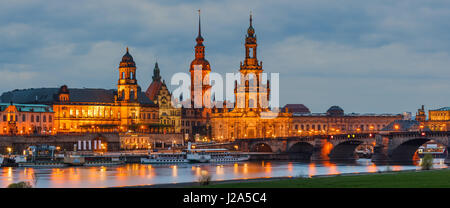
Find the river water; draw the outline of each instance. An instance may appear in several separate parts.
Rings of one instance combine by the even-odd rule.
[[[212,180],[244,179],[270,177],[327,175],[345,173],[355,173],[385,171],[389,169],[394,171],[419,169],[419,166],[409,165],[377,166],[368,159],[361,159],[352,164],[346,163],[344,164],[327,162],[319,163],[313,163],[278,161],[269,161],[209,164],[189,164],[167,165],[129,164],[107,167],[76,167],[54,168],[30,168],[6,167],[0,168],[0,187],[5,187],[12,183],[23,181],[36,181],[36,187],[48,188],[107,187],[144,185],[189,182],[197,181],[202,174],[208,174],[212,176]],[[442,161],[438,161],[434,168],[446,168]]]

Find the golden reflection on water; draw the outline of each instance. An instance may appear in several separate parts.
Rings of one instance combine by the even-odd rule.
[[[288,166],[288,170],[291,174],[293,170],[293,164],[290,162],[289,161],[287,168]]]
[[[372,163],[372,164],[367,166],[367,172],[374,173],[372,172],[377,172],[378,170],[376,165]]]
[[[176,165],[172,165],[174,166],[171,166],[172,170],[172,176],[174,177],[178,177],[178,169]]]
[[[197,166],[195,172],[195,176],[200,176],[201,174],[201,168]]]
[[[399,171],[403,169],[401,166],[395,165],[396,166],[392,166],[392,170],[395,171]]]
[[[224,175],[224,169],[222,165],[217,165],[216,168],[216,174],[219,175]]]
[[[327,167],[328,171],[328,174],[332,175],[341,173],[337,170],[337,168],[336,164],[332,163],[328,161],[324,161],[326,162],[323,162],[323,166],[326,167]]]
[[[316,172],[316,167],[315,163],[310,163],[309,165],[308,172],[308,176],[310,177],[314,175],[316,175],[317,171]]]
[[[74,167],[43,169],[3,167],[0,175],[3,181],[2,187],[5,187],[13,181],[28,181],[32,182],[35,174],[39,177],[38,183],[40,187],[96,187],[162,183],[168,183],[183,180],[196,180],[203,174],[210,173],[214,179],[226,180],[233,178],[237,179],[261,177],[288,176],[296,175],[297,168],[301,171],[307,171],[309,177],[319,174],[339,174],[338,166],[334,163],[328,162],[319,163],[299,164],[291,162],[282,163],[265,161],[267,162],[249,162],[226,164],[194,165],[190,166],[180,165],[165,165],[161,166],[157,165],[128,164],[120,166],[107,167],[103,166],[97,167]],[[372,163],[368,163],[363,166],[357,167],[350,166],[352,172],[377,172],[379,167]],[[396,171],[405,169],[405,166],[391,166],[392,170]]]
[[[271,173],[272,171],[272,166],[270,162],[268,162],[264,168],[265,168],[265,172],[267,173]]]
[[[248,174],[248,164],[246,163],[244,163],[243,170],[243,174],[246,175]]]

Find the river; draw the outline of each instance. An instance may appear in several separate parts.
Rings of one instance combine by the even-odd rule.
[[[35,187],[46,188],[77,188],[130,186],[187,182],[197,181],[202,174],[210,174],[214,180],[246,179],[268,177],[327,175],[345,173],[355,173],[385,171],[389,169],[394,171],[419,169],[419,166],[409,165],[377,166],[368,159],[360,159],[353,163],[333,163],[329,162],[317,163],[292,162],[282,161],[268,161],[213,164],[189,164],[167,165],[129,164],[107,167],[76,167],[54,168],[32,168],[6,167],[0,168],[0,187],[5,187],[12,183],[23,181],[28,181],[33,182],[33,178],[37,179]],[[436,168],[446,168],[447,166],[440,161],[433,166]]]

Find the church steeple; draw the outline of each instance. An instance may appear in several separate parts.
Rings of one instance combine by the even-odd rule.
[[[155,62],[155,66],[153,72],[153,78],[152,76],[153,81],[159,81],[159,82],[161,81],[160,70],[158,66],[158,64],[159,63]]]
[[[205,55],[205,48],[203,44],[204,39],[203,38],[201,35],[201,23],[200,14],[200,10],[198,10],[198,35],[196,39],[197,45],[195,47],[195,55],[196,59],[204,59]]]
[[[119,65],[119,78],[117,88],[118,86],[118,99],[119,101],[128,102],[136,102],[137,100],[137,90],[138,88],[136,76],[136,65],[134,61],[132,56],[130,55],[128,47],[127,46],[125,55],[122,58],[122,60]]]
[[[191,102],[195,103],[195,105],[200,107],[209,106],[210,102],[210,94],[209,89],[211,88],[209,80],[209,74],[211,70],[209,62],[205,58],[205,47],[203,44],[204,39],[201,34],[201,23],[200,10],[198,10],[198,35],[196,39],[197,43],[195,47],[195,59],[191,62],[190,66],[191,80],[191,99],[190,97]]]
[[[253,37],[253,36],[255,32],[255,31],[252,25],[252,14],[250,11],[250,25],[247,31],[247,36],[249,37]]]
[[[245,54],[246,54],[243,66],[241,63],[241,71],[245,69],[250,70],[261,70],[262,68],[258,62],[257,57],[257,41],[255,33],[255,29],[253,28],[252,21],[252,15],[250,12],[250,22],[245,39]]]

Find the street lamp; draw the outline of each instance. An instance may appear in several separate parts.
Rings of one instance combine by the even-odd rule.
[[[7,147],[7,151],[9,155],[12,153],[12,148],[11,147]]]

